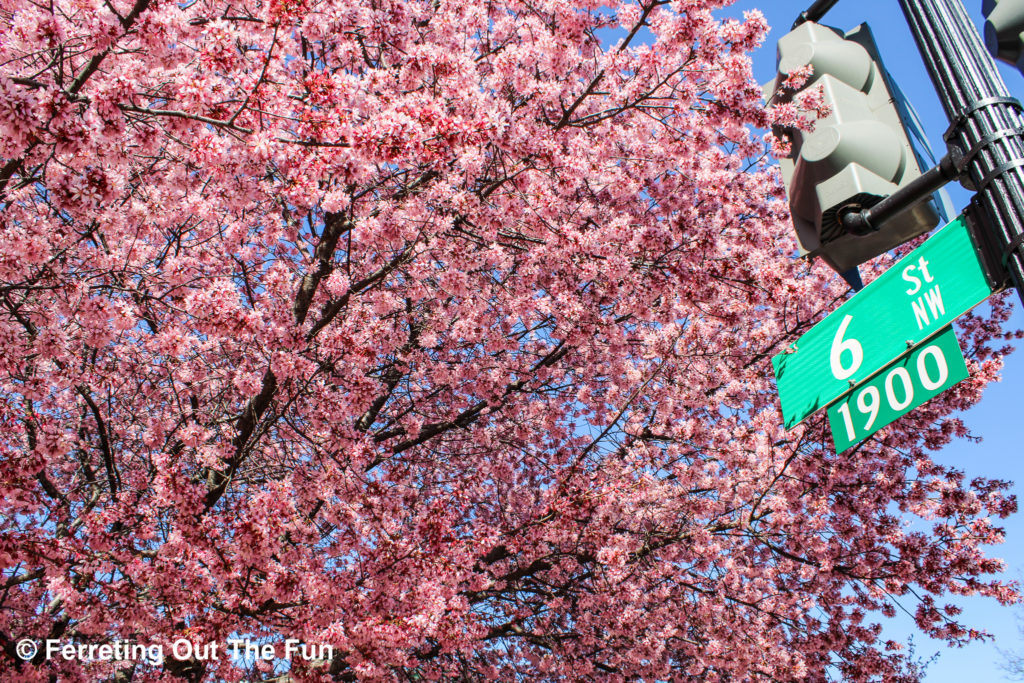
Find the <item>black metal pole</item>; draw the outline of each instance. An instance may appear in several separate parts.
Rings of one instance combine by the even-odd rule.
[[[1002,249],[1011,280],[1024,303],[1024,258],[1021,251],[1024,235],[1024,121],[1021,104],[1011,97],[960,0],[900,0],[901,6],[951,125],[945,136],[950,155],[963,171],[962,181],[977,192],[972,203],[980,206],[980,221],[989,233],[989,238]]]
[[[855,235],[866,235],[884,228],[883,223],[927,198],[950,181],[958,177],[960,172],[952,158],[947,154],[939,163],[876,204],[867,209],[842,213],[840,217],[844,230]]]
[[[810,7],[799,15],[791,28],[795,28],[806,21],[818,22],[839,0],[816,0]]]

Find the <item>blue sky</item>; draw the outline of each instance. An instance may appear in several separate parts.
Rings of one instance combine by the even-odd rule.
[[[979,476],[1017,481],[1014,489],[1024,508],[1024,402],[1020,401],[1024,384],[1024,351],[1010,356],[1000,383],[989,386],[980,404],[962,416],[973,433],[983,439],[979,444],[959,440],[933,456],[939,461],[963,470],[969,478]],[[898,4],[894,0],[841,0],[820,22],[847,30],[863,22],[869,23],[887,67],[918,112],[937,156],[945,152],[941,136],[948,124]],[[981,643],[954,650],[918,634],[914,637],[916,654],[926,660],[938,652],[938,656],[927,669],[926,683],[994,682],[1012,680],[999,666],[1003,659],[997,648],[1024,652],[1024,639],[1018,629],[1018,619],[1024,619],[1024,607],[1005,608],[988,599],[966,599],[958,601],[964,609],[962,618],[968,625],[993,633],[996,642]],[[812,1],[792,2],[776,0],[740,0],[725,13],[732,16],[750,8],[760,8],[773,28],[763,48],[754,54],[755,74],[760,82],[771,80],[775,70],[775,42],[789,29],[797,15]],[[1024,579],[1024,514],[1019,513],[1006,521],[1007,543],[990,549],[990,554],[1007,561],[1007,578]],[[999,69],[1014,96],[1024,99],[1024,79],[1018,71],[1001,64]],[[911,619],[898,617],[887,624],[888,635],[904,638],[915,631]],[[948,187],[956,211],[967,205],[970,194],[956,185]],[[980,0],[966,0],[965,5],[980,30],[983,25]],[[1024,329],[1024,317],[1017,294],[1012,325]]]

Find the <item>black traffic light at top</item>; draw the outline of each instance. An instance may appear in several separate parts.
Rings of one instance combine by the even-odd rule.
[[[994,57],[1015,66],[1024,73],[1024,23],[1024,0],[984,0],[982,10],[985,17],[984,38],[987,49]]]
[[[804,256],[820,258],[841,274],[935,227],[939,218],[931,201],[921,202],[903,211],[865,235],[850,234],[843,226],[842,215],[871,207],[921,175],[921,167],[910,142],[886,72],[866,23],[846,32],[809,21],[801,24],[778,41],[778,75],[765,92],[774,103],[794,95],[776,88],[791,73],[810,64],[811,75],[799,91],[821,87],[830,114],[816,122],[812,131],[790,129],[776,132],[792,140],[792,156],[780,161],[800,250]]]

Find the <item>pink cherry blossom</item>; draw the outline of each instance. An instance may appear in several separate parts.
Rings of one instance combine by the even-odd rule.
[[[836,456],[822,415],[784,431],[769,359],[840,303],[847,292],[827,269],[795,260],[787,209],[763,130],[803,119],[815,100],[765,110],[747,56],[767,31],[761,14],[726,21],[704,0],[492,0],[274,0],[267,2],[124,0],[0,0],[0,582],[0,681],[282,680],[365,681],[917,680],[920,671],[901,644],[883,641],[878,623],[899,601],[926,634],[958,644],[983,635],[944,604],[956,594],[1018,599],[986,545],[1003,540],[998,520],[1017,508],[1003,481],[974,480],[932,461],[930,452],[968,433],[955,414],[977,402],[1009,351],[1005,297],[960,322],[972,377],[845,454]],[[276,660],[18,658],[15,645],[25,638],[87,647],[126,641],[168,648],[179,639],[224,645],[232,637],[276,644]],[[333,648],[333,658],[283,659],[286,639]],[[888,256],[866,268],[871,277],[892,263]]]

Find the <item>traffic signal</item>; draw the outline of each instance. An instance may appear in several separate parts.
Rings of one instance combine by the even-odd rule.
[[[831,113],[816,122],[811,132],[794,129],[775,131],[792,141],[791,157],[779,161],[802,256],[822,258],[836,272],[847,275],[859,265],[933,228],[939,219],[931,200],[914,205],[865,235],[852,235],[843,228],[842,214],[867,209],[921,175],[921,164],[910,142],[903,118],[909,116],[893,93],[898,92],[884,68],[869,29],[865,23],[848,32],[806,21],[778,41],[778,77],[765,88],[771,102],[783,102],[795,93],[777,88],[790,73],[810,64],[812,73],[798,92],[820,87]]]
[[[1024,0],[984,0],[982,10],[986,20],[984,31],[985,42],[989,52],[996,58],[1011,64],[1024,73]]]

